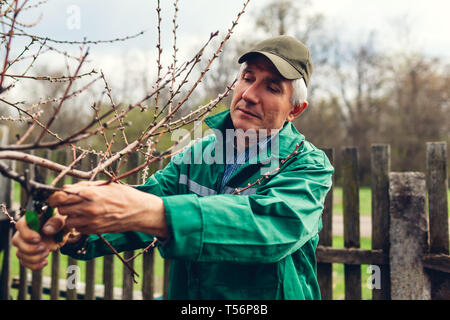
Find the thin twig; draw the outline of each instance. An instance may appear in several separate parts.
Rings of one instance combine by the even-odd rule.
[[[7,71],[11,65],[12,65],[16,62],[19,61],[23,54],[28,51],[30,47],[35,41],[34,39],[31,39],[31,42],[27,45],[25,46],[23,51],[12,61],[8,63],[6,70]]]
[[[54,179],[50,185],[53,186],[54,186],[71,170],[72,170],[73,167],[86,156],[87,152],[88,151],[85,151],[72,162],[65,170],[61,171],[59,175]]]
[[[8,34],[9,38],[6,46],[6,50],[3,68],[3,70],[1,74],[0,83],[0,88],[3,88],[3,83],[5,75],[8,65],[8,60],[11,48],[11,43],[14,33],[14,29],[15,21],[19,12],[17,9],[18,5],[18,1],[19,0],[15,1],[14,18],[11,25],[11,28]]]
[[[161,69],[163,68],[161,62],[162,47],[161,46],[161,21],[162,23],[161,13],[160,0],[158,0],[157,3],[157,7],[156,11],[157,11],[158,22],[157,26],[158,38],[158,42],[156,46],[158,50],[157,65],[157,77],[156,86],[160,86],[159,85],[162,79],[161,78]],[[159,103],[160,91],[157,92],[155,99],[155,108],[153,117],[153,121],[155,121],[157,113]]]
[[[145,30],[141,31],[133,35],[120,38],[116,38],[108,40],[94,40],[72,41],[52,39],[47,37],[42,37],[34,35],[32,35],[26,32],[22,29],[15,27],[15,29],[16,29],[22,32],[23,33],[15,33],[16,36],[20,36],[38,39],[39,40],[51,42],[60,44],[81,45],[94,44],[94,45],[98,44],[111,43],[117,42],[124,41],[136,38],[142,35],[147,31]],[[0,32],[0,35],[6,35],[2,32]]]
[[[45,76],[27,76],[23,74],[21,75],[9,74],[5,74],[5,77],[18,78],[46,81],[55,82],[64,82],[71,81],[95,74],[98,72],[95,70],[90,70],[92,71],[86,73],[74,76],[63,76],[59,77]]]
[[[175,73],[177,61],[177,38],[176,36],[178,27],[177,22],[178,4],[178,0],[175,0],[174,5],[175,13],[174,11],[173,24],[173,51],[172,80],[171,85],[169,91],[170,96],[168,109],[170,114],[172,107],[174,95],[173,91],[175,82]]]
[[[133,280],[136,284],[137,282],[134,276],[139,276],[139,274],[130,266],[126,260],[124,260],[114,247],[101,235],[99,233],[98,235],[100,238],[108,247],[122,262],[131,272],[133,276]]]
[[[280,165],[271,171],[265,174],[260,178],[253,183],[248,183],[247,187],[241,188],[236,188],[232,194],[234,195],[238,195],[242,192],[248,189],[257,184],[259,184],[265,179],[267,179],[276,172],[280,170],[282,165],[290,159],[293,155],[298,153],[298,150],[300,146],[302,146],[304,141],[303,140],[300,144],[298,143],[297,142],[296,147],[292,153],[286,158],[280,161]]]
[[[150,248],[154,248],[158,240],[155,236],[153,240],[146,248],[145,248],[141,251],[132,257],[124,261],[128,262],[127,263],[135,259],[140,255],[145,253],[149,251]]]
[[[122,135],[125,145],[128,145],[128,142],[124,128],[125,129],[123,122],[123,118],[119,117],[117,110],[117,107],[112,97],[111,90],[105,77],[103,71],[101,71],[101,76],[103,80],[105,85],[105,89],[107,90],[107,94],[110,100],[111,104],[111,106],[114,110],[114,114],[115,114],[120,126],[119,128],[122,134]]]
[[[14,219],[10,214],[7,209],[5,204],[2,203],[0,206],[1,206],[2,211],[6,214],[9,219],[11,224],[15,225],[16,223],[16,221]]]
[[[40,141],[43,137],[54,121],[57,115],[60,111],[63,104],[66,99],[67,98],[63,98],[58,105],[52,115],[49,121],[47,122],[46,127],[41,133],[35,142],[35,145],[38,145]],[[82,66],[84,61],[88,54],[88,50],[87,50],[80,60],[80,62],[75,72],[74,76],[75,78],[78,74]],[[71,79],[65,91],[63,96],[66,97],[73,83],[73,79]]]

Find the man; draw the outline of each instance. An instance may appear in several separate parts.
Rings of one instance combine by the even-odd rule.
[[[73,228],[83,234],[91,234],[86,241],[75,238],[61,248],[62,252],[80,259],[87,259],[111,253],[96,234],[104,233],[105,238],[119,251],[142,248],[148,245],[156,235],[161,241],[158,247],[163,258],[172,259],[170,278],[169,299],[321,299],[317,280],[315,250],[317,245],[325,196],[331,187],[333,169],[324,153],[305,140],[290,122],[307,108],[306,90],[312,71],[312,64],[309,51],[304,44],[289,36],[280,36],[262,41],[238,60],[243,64],[229,110],[208,118],[206,122],[217,133],[206,137],[192,147],[173,157],[167,167],[156,173],[142,186],[133,187],[113,183],[105,185],[100,182],[84,182],[64,187],[71,193],[57,192],[49,198],[49,204],[58,209],[60,214],[50,220],[42,231],[50,236],[65,226]],[[17,224],[18,231],[12,241],[18,248],[17,255],[25,266],[38,270],[45,266],[52,241],[27,228],[22,218]],[[238,146],[238,150],[217,157],[217,146],[231,144]],[[253,131],[257,144],[240,139],[247,131]],[[249,150],[256,145],[258,150],[265,150],[270,156],[254,155]],[[197,160],[206,156],[209,160],[213,154],[217,161],[212,165]],[[76,253],[84,241],[87,245],[85,254]],[[238,132],[233,138],[226,134],[230,130]],[[268,169],[268,158],[272,162]]]

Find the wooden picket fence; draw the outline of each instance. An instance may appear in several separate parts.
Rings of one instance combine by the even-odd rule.
[[[147,300],[156,299],[166,299],[168,291],[168,277],[170,264],[170,260],[164,260],[163,273],[162,279],[155,279],[155,251],[150,251],[142,255],[142,266],[136,266],[132,260],[129,264],[139,273],[138,281],[141,286],[141,290],[133,290],[133,279],[130,272],[127,268],[123,268],[122,287],[118,288],[114,283],[114,269],[121,263],[113,254],[83,262],[69,257],[67,263],[71,268],[72,272],[67,274],[60,274],[61,256],[59,250],[51,254],[50,277],[43,276],[43,271],[31,271],[21,265],[19,277],[11,277],[11,261],[17,262],[17,258],[11,255],[11,247],[10,240],[13,228],[3,214],[0,218],[0,228],[1,232],[0,245],[4,252],[3,257],[0,287],[0,299],[6,299],[11,298],[21,300],[29,299],[38,300],[42,299],[44,294],[49,294],[46,298],[55,299],[65,298],[70,300],[83,299],[87,300],[100,299],[143,299]],[[38,181],[49,183],[57,174],[46,169],[25,165],[30,171],[30,176]],[[1,201],[11,208],[13,196],[11,182],[0,178],[1,187]],[[60,163],[68,163],[67,158],[72,156],[63,151],[49,152],[36,151],[36,154]],[[80,265],[85,263],[85,281],[81,283],[77,281],[79,285],[78,289],[67,287],[69,277],[75,280],[74,274]],[[93,166],[98,160],[97,156],[90,154],[75,168],[86,170],[91,170]],[[139,160],[136,153],[130,156],[121,172],[135,168]],[[103,265],[102,276],[102,284],[96,282],[98,262]],[[138,174],[128,176],[126,183],[133,185],[138,184]],[[122,253],[125,259],[132,257],[135,252],[130,251]],[[23,206],[26,195],[21,188],[20,198]],[[11,289],[17,289],[17,296],[11,297]],[[60,187],[65,183],[62,179],[56,186]],[[72,183],[77,183],[78,179],[72,179]],[[155,281],[161,280],[162,284]]]
[[[317,251],[317,271],[323,300],[333,299],[333,264],[344,264],[345,299],[358,301],[362,298],[361,287],[368,284],[361,276],[361,265],[371,265],[373,273],[372,300],[397,299],[450,299],[450,268],[447,194],[448,188],[446,163],[447,159],[446,143],[427,143],[427,174],[415,172],[396,173],[390,171],[390,145],[373,145],[371,151],[372,227],[372,249],[360,249],[359,185],[358,174],[358,149],[349,147],[343,148],[340,168],[336,168],[342,175],[343,196],[344,248],[333,248],[332,216],[333,189],[328,193],[323,214],[323,226]],[[141,290],[134,292],[132,279],[128,270],[124,267],[122,288],[114,287],[114,264],[116,257],[111,255],[83,262],[69,258],[68,265],[85,264],[85,280],[79,290],[66,288],[68,275],[60,275],[60,252],[52,252],[51,277],[43,277],[42,271],[30,271],[21,266],[19,277],[11,278],[11,260],[18,260],[11,253],[11,243],[12,227],[6,218],[0,216],[0,250],[4,251],[0,283],[0,299],[43,299],[43,293],[48,293],[50,299],[145,299],[167,299],[170,261],[165,260],[162,290],[155,292],[155,252],[144,253],[141,268],[135,265],[136,270],[143,270],[140,278]],[[0,177],[0,201],[10,207],[12,203],[11,182]],[[96,284],[96,264],[103,262],[103,285]],[[88,156],[80,163],[82,169],[89,169],[98,160],[93,156]],[[37,169],[32,171],[43,181],[51,180],[49,170]],[[62,151],[46,155],[64,164],[68,155]],[[127,168],[134,168],[139,160],[135,154],[127,160]],[[138,180],[136,175],[127,178],[127,184],[137,184]],[[7,133],[0,131],[0,143],[5,144]],[[333,163],[334,149],[324,149]],[[124,252],[124,258],[131,257],[134,252]],[[11,296],[12,288],[17,289],[17,296]]]
[[[344,248],[332,248],[332,226],[333,192],[330,192],[326,200],[323,216],[323,228],[320,234],[319,246],[316,251],[318,263],[318,277],[323,300],[333,300],[332,291],[333,282],[332,263],[344,264],[345,300],[361,300],[361,286],[368,283],[361,280],[361,265],[369,265],[373,273],[370,277],[373,300],[409,300],[450,299],[450,267],[449,244],[448,209],[447,194],[448,190],[446,142],[426,143],[427,151],[426,173],[416,172],[390,172],[390,145],[372,145],[371,152],[372,229],[371,239],[372,250],[360,249],[359,179],[358,181],[358,149],[350,147],[342,148],[341,169],[343,193]],[[335,157],[332,149],[327,149],[326,153],[331,160]]]

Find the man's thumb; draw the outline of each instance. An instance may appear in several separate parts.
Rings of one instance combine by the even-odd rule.
[[[47,235],[53,235],[57,233],[63,228],[65,220],[60,216],[53,216],[46,222],[42,229],[43,233]]]

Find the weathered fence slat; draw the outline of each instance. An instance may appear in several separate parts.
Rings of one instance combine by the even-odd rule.
[[[114,264],[116,256],[112,253],[103,257],[103,273],[104,293],[104,300],[114,300]],[[115,172],[117,168],[117,162],[115,162],[107,169],[113,172]]]
[[[155,277],[154,276],[154,250],[150,250],[142,255],[142,266],[143,270],[141,291],[143,300],[153,300],[154,298]],[[137,162],[141,164],[144,160],[141,153],[137,153]],[[131,181],[130,183],[140,184],[139,173],[135,175],[135,182]],[[143,184],[146,181],[142,181]]]
[[[1,222],[0,233],[0,243],[2,244],[3,258],[1,262],[0,287],[0,300],[5,300],[10,299],[11,293],[10,294],[11,282],[11,242],[12,230],[9,221],[5,220]]]
[[[427,148],[427,185],[428,197],[429,219],[429,240],[430,245],[429,250],[431,254],[449,254],[449,235],[448,212],[448,202],[447,198],[448,186],[447,169],[446,165],[447,157],[446,142],[430,142],[426,144]],[[432,299],[450,299],[450,274],[434,270],[429,271],[432,288]]]
[[[171,260],[167,259],[164,259],[164,267],[163,286],[163,299],[166,300],[168,299],[169,282],[170,272],[170,264]]]
[[[0,252],[3,251],[3,260],[1,261],[0,288],[0,300],[5,300],[10,299],[11,277],[11,246],[12,226],[6,216],[0,213]],[[11,213],[12,199],[12,181],[0,175],[0,204],[4,204]],[[8,145],[8,140],[9,130],[7,126],[0,126],[0,145]],[[14,163],[11,161],[4,161],[10,166]]]
[[[86,261],[86,271],[85,294],[84,299],[87,300],[94,300],[96,299],[95,292],[95,284],[96,264],[96,259],[93,259]]]
[[[423,268],[422,259],[428,248],[427,237],[426,200],[426,193],[425,174],[418,172],[409,172],[405,173],[389,173],[390,185],[390,255],[391,299],[396,300],[429,300],[431,297],[429,279]]]
[[[42,282],[42,270],[35,270],[37,271],[32,271],[31,290],[31,294],[30,299],[33,300],[41,300],[42,298],[42,289],[43,291]]]
[[[154,254],[155,256],[154,250],[152,250],[143,254],[143,271],[142,290],[142,294],[143,300],[154,300]]]
[[[115,256],[111,254],[112,255],[107,255],[103,257],[103,273],[104,293],[104,300],[110,300],[114,299],[114,260]]]
[[[447,158],[446,151],[446,143],[427,143],[427,187],[428,195],[429,217],[430,239],[430,253],[449,253],[449,237],[448,214],[448,208],[447,197],[448,185],[446,163]]]
[[[52,252],[51,276],[50,293],[50,300],[58,300],[60,296],[59,277],[60,279],[60,264],[61,258],[60,260],[61,255],[59,250],[55,250],[57,251]],[[67,150],[59,150],[52,153],[52,158],[54,158],[54,161],[58,163],[67,163]],[[62,179],[56,183],[55,187],[61,188],[64,184],[64,180]],[[53,178],[57,177],[59,173],[54,171],[52,173]]]
[[[359,183],[358,160],[358,150],[354,147],[344,147],[342,150],[342,172],[343,194],[344,235],[344,244],[345,248],[360,248],[360,230],[359,207]],[[345,300],[361,300],[361,267],[357,265],[344,264],[345,286]]]
[[[28,269],[21,265],[20,266],[19,279],[18,296],[18,300],[26,300],[28,295],[27,284]],[[21,163],[19,168],[21,172],[28,171],[28,179],[34,179],[35,170],[33,165],[29,164]],[[20,208],[26,208],[28,198],[27,193],[25,189],[21,187],[20,190]],[[25,214],[22,211],[21,214]]]
[[[389,262],[388,257],[388,253],[384,252],[380,249],[376,250],[371,250],[356,248],[333,248],[319,245],[316,250],[317,259],[325,263],[341,263],[351,265],[373,264],[382,265],[387,265]]]
[[[163,284],[163,289],[162,296],[164,300],[168,299],[169,286],[170,270],[170,263],[171,263],[170,259],[164,259],[164,263]],[[160,161],[156,164],[156,168],[155,172],[164,168],[170,160],[171,159],[167,160]]]
[[[128,268],[123,268],[123,285],[122,300],[133,300],[133,276],[131,272]],[[127,160],[126,167],[125,165],[127,171],[135,168],[138,166],[139,158],[139,152],[134,152],[129,155]],[[138,184],[138,173],[128,176],[126,179],[127,184],[134,185]],[[125,260],[127,260],[134,256],[134,251],[126,251],[123,256]],[[127,263],[134,269],[134,260]]]
[[[60,276],[60,270],[59,272],[61,258],[60,260],[61,255],[59,250],[55,250],[57,251],[52,252],[51,276],[50,291],[50,299],[53,300],[58,300],[60,296],[59,280]]]
[[[447,273],[447,279],[448,279],[450,272],[450,256],[447,254],[425,254],[423,260],[424,267],[439,271]],[[446,291],[445,293],[447,297],[448,293],[449,287],[445,287]],[[441,299],[441,297],[437,297],[437,299]],[[445,300],[449,300],[449,298],[445,298],[447,299]]]
[[[86,281],[85,286],[85,293],[84,300],[95,300],[96,298],[95,290],[96,268],[96,259],[92,259],[85,262],[86,265],[85,274]],[[89,153],[85,158],[81,160],[81,168],[86,171],[93,170],[91,169],[95,168],[99,160],[99,157],[93,153]]]
[[[41,300],[42,298],[43,287],[42,280],[42,270],[32,271],[31,292],[31,300]],[[41,183],[46,184],[48,180],[49,174],[49,170],[45,168],[37,166],[34,166],[34,180]],[[40,150],[36,151],[36,155],[44,158],[49,159],[50,157],[50,150]],[[32,207],[31,210],[35,210]]]
[[[66,297],[67,300],[77,300],[78,298],[77,287],[74,282],[75,279],[74,274],[75,270],[78,270],[78,260],[75,259],[69,256],[68,261],[68,265],[66,270],[67,280],[68,285],[66,291],[67,292]],[[70,164],[82,153],[77,149],[75,156],[67,149],[68,155],[67,155],[68,159],[67,163]],[[73,166],[77,169],[82,169],[82,164],[80,161]],[[72,183],[76,183],[82,180],[75,178],[76,177],[72,178]]]
[[[322,221],[323,227],[319,235],[319,245],[323,246],[332,247],[332,242],[333,238],[332,229],[333,201],[333,187],[332,187],[326,197],[322,217]],[[321,262],[317,264],[317,268],[318,280],[321,293],[321,298],[324,300],[332,300],[332,263]],[[334,156],[334,149],[323,149],[331,163],[333,164]]]
[[[163,285],[163,291],[162,295],[164,300],[168,299],[169,284],[170,272],[170,259],[164,259],[164,264]],[[160,161],[156,163],[156,167],[155,172],[164,168],[170,161],[170,159],[165,159],[167,160]]]
[[[18,291],[17,300],[26,300],[27,298],[27,268],[23,267],[25,266],[20,265],[19,270],[19,280]]]
[[[371,176],[372,208],[372,249],[376,250],[380,249],[387,255],[389,251],[389,233],[385,230],[389,230],[389,183],[390,161],[390,145],[372,145],[371,152]],[[389,264],[379,265],[380,275],[379,287],[373,284],[372,295],[372,300],[386,300],[390,299],[390,279]]]
[[[86,275],[85,286],[85,295],[84,299],[87,300],[95,300],[96,298],[95,286],[96,284],[96,268],[97,262],[96,264],[97,259],[95,258],[85,262],[86,264],[85,277]]]
[[[124,267],[123,270],[123,274],[122,295],[122,300],[132,300],[133,298],[133,275],[131,271],[128,268]],[[125,251],[123,255],[124,259],[127,260],[134,256],[134,252],[132,251]],[[129,266],[133,268],[134,268],[134,260],[128,262]]]

